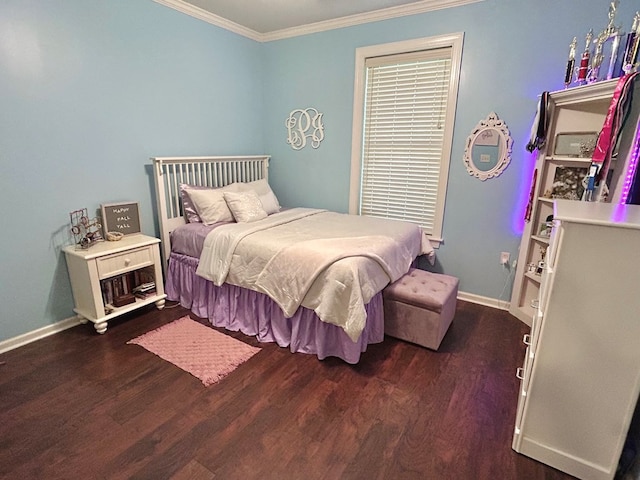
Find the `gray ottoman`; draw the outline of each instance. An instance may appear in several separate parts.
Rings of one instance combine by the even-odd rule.
[[[455,314],[459,280],[455,277],[447,275],[433,273],[418,269],[410,269],[408,273],[398,280],[385,288],[383,292],[385,334],[432,349],[437,350],[451,323]]]

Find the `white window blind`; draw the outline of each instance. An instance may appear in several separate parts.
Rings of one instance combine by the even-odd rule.
[[[442,184],[440,180],[451,77],[452,48],[439,48],[426,51],[365,59],[366,68],[360,200],[360,214],[378,217],[406,220],[419,224],[428,235],[432,235],[436,221],[438,198],[446,193],[438,191]]]

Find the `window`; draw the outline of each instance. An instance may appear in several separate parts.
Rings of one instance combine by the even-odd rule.
[[[462,44],[462,33],[357,49],[350,201],[350,213],[410,221],[419,224],[436,246],[441,242],[443,216],[452,139]]]

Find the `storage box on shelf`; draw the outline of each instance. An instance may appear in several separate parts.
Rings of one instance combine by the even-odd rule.
[[[549,245],[547,220],[553,213],[553,199],[558,198],[576,198],[580,196],[581,186],[576,183],[588,169],[591,163],[590,153],[570,143],[578,140],[585,141],[601,130],[617,83],[616,79],[549,93],[549,122],[546,145],[538,154],[535,165],[536,177],[530,220],[526,222],[522,237],[510,306],[510,312],[531,327],[536,310],[535,305],[539,295],[542,272],[541,266]],[[565,134],[577,134],[569,137]]]
[[[115,242],[102,242],[92,246],[88,249],[81,249],[74,245],[64,248],[75,304],[74,310],[81,318],[93,322],[97,332],[102,334],[106,331],[108,320],[152,303],[159,309],[164,308],[165,298],[159,250],[160,239],[139,234],[125,236],[122,240]]]

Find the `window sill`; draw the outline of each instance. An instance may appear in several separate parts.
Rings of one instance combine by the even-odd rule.
[[[438,238],[428,237],[429,241],[434,249],[438,249],[442,242],[443,244],[443,240],[442,238]]]

